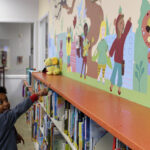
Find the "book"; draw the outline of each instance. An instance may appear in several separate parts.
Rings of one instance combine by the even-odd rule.
[[[74,139],[74,128],[75,114],[75,108],[72,104],[70,107],[70,112],[71,110],[70,115],[70,139],[72,143]]]
[[[75,107],[75,114],[74,121],[75,119],[74,124],[74,144],[77,149],[78,149],[77,139],[78,135],[78,111]]]
[[[107,131],[103,128],[100,126],[95,122],[91,119],[90,120],[90,150],[93,150],[96,145],[101,138],[107,134]]]
[[[58,96],[57,109],[57,120],[58,120],[62,121],[63,119],[65,108],[65,100],[60,96]]]
[[[64,133],[68,135],[68,118],[69,120],[68,116],[69,117],[68,113],[69,115],[68,109],[68,105],[69,105],[67,101],[65,101],[65,105],[64,118]]]
[[[79,122],[79,150],[82,150],[83,148],[83,139],[82,135],[84,134],[82,134],[83,130],[82,132],[83,127],[82,129],[83,123],[84,122]]]

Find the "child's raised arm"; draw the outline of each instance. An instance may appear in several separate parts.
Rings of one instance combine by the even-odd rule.
[[[35,101],[37,101],[39,96],[46,96],[48,93],[48,89],[46,88],[42,90],[41,90],[38,92],[29,97],[25,100],[17,105],[16,107],[12,109],[7,111],[0,115],[0,123],[2,123],[1,126],[3,126],[3,129],[7,129],[8,130],[12,127],[13,127],[14,124],[18,118],[30,108]]]

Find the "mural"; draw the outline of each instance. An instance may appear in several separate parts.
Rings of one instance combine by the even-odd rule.
[[[63,70],[63,75],[64,75],[79,81],[96,87],[133,101],[150,107],[150,101],[148,101],[150,85],[149,86],[150,80],[150,4],[149,0],[136,0],[124,2],[119,0],[114,5],[110,5],[114,0],[58,0],[54,1],[50,1],[49,10],[45,10],[45,12],[50,11],[49,30],[49,57],[57,56],[60,58]],[[132,4],[136,5],[133,10]],[[55,13],[51,12],[55,8]],[[45,3],[41,0],[40,0],[40,3]]]

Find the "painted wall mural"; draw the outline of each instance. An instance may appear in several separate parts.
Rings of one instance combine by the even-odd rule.
[[[49,10],[49,57],[57,56],[61,59],[63,74],[64,75],[79,81],[96,87],[140,104],[150,107],[150,100],[148,100],[150,96],[150,0],[133,0],[132,2],[129,0],[125,1],[119,0],[114,4],[113,0],[59,0],[47,2],[49,0],[40,0],[39,5],[39,18],[43,16]],[[49,6],[43,9],[45,5]],[[132,7],[134,3],[135,8]]]

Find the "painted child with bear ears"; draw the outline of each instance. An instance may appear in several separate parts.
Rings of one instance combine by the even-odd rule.
[[[14,125],[18,118],[30,108],[35,101],[37,101],[39,96],[45,96],[48,94],[48,90],[46,88],[38,92],[27,98],[27,99],[20,103],[14,108],[10,109],[10,104],[7,97],[7,92],[5,88],[4,87],[0,87],[0,150],[17,150],[17,144],[23,142],[24,144],[24,141],[22,137],[18,134],[14,126]]]
[[[123,57],[124,47],[125,41],[130,29],[132,24],[131,22],[131,18],[129,18],[125,26],[124,25],[124,16],[123,14],[119,14],[117,18],[118,19],[115,19],[114,23],[116,30],[117,37],[116,38],[113,43],[109,52],[109,56],[112,57],[114,54],[114,61],[115,61],[113,70],[110,81],[111,81],[110,90],[111,92],[115,83],[115,80],[117,72],[118,72],[118,79],[117,84],[118,88],[118,92],[119,96],[121,94],[122,78],[122,74],[124,74],[123,65]]]

